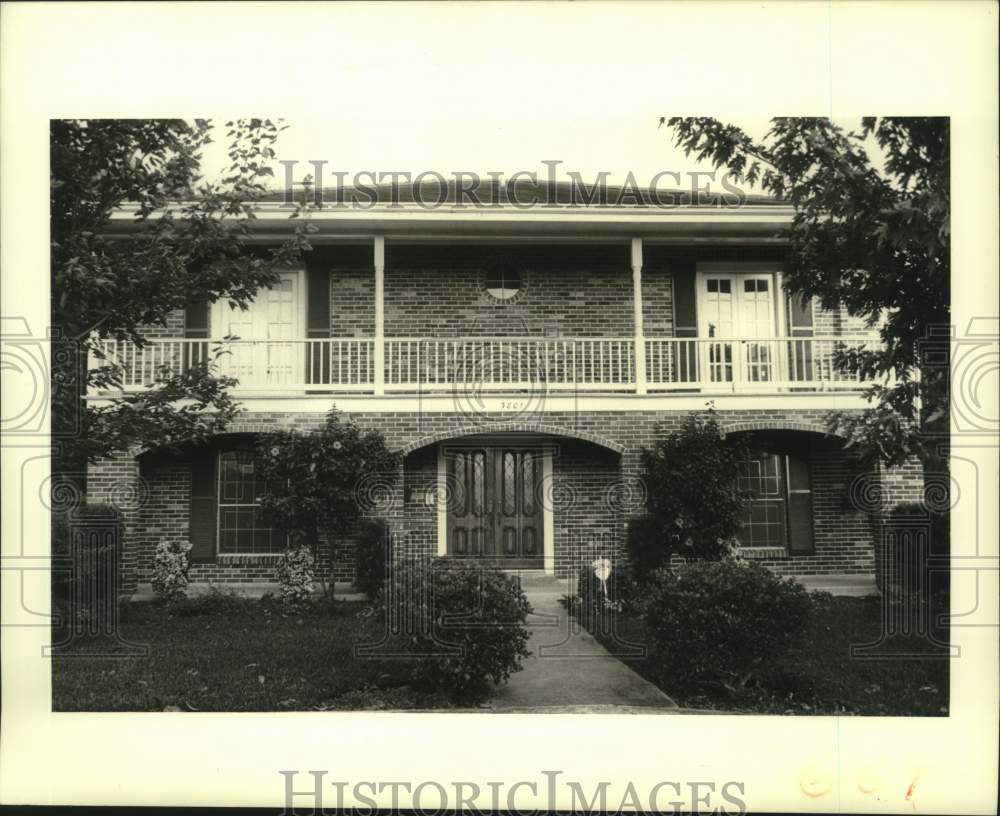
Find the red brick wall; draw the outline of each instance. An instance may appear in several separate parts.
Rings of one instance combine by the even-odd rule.
[[[824,309],[817,303],[813,308],[814,331],[816,335],[866,334],[871,331],[867,326],[863,318],[850,316],[844,307],[833,309]]]
[[[372,337],[374,333],[375,314],[374,303],[375,290],[374,281],[374,272],[372,268],[359,269],[337,269],[331,272],[330,289],[330,331],[332,337]]]
[[[615,483],[634,486],[639,469],[639,450],[652,441],[655,425],[676,430],[685,415],[681,412],[610,411],[583,413],[545,413],[532,418],[494,417],[492,422],[474,424],[457,413],[354,414],[353,418],[362,426],[380,429],[394,448],[421,445],[406,457],[405,475],[390,498],[372,512],[388,519],[399,548],[406,553],[436,553],[436,511],[425,497],[436,481],[436,448],[433,439],[499,430],[566,434],[556,438],[558,454],[553,464],[556,562],[559,574],[571,573],[574,564],[621,547],[626,515],[612,496]],[[876,506],[863,497],[864,475],[837,446],[815,435],[810,442],[816,553],[808,556],[779,555],[762,558],[769,567],[785,574],[872,573],[874,561],[872,514],[901,501],[919,500],[922,487],[919,466],[911,465],[886,477],[882,503]],[[160,538],[186,534],[189,464],[167,460],[143,463],[140,509],[126,513],[127,546],[124,566],[130,583],[148,579],[153,547]],[[762,428],[823,429],[824,410],[718,412],[722,428],[741,431]],[[257,557],[196,566],[191,573],[193,580],[266,581],[273,579],[274,560]],[[137,477],[135,464],[126,459],[115,459],[91,466],[89,501],[103,501]],[[248,414],[234,424],[233,431],[250,431],[273,427],[319,427],[323,414]],[[341,580],[352,576],[351,534],[338,541],[344,551],[338,558],[336,573]],[[624,452],[619,453],[573,436],[605,441]]]
[[[574,576],[581,564],[588,564],[599,557],[617,557],[621,555],[625,519],[615,502],[614,486],[623,482],[619,455],[590,443],[569,439],[559,440],[553,453],[553,487],[552,496],[555,566],[557,576]]]
[[[573,245],[508,247],[474,246],[398,246],[388,245],[385,275],[385,330],[387,336],[517,335],[554,333],[569,336],[630,336],[633,332],[632,282],[628,248],[622,245]],[[309,258],[309,265],[331,270],[330,304],[332,337],[371,337],[374,332],[374,277],[372,251],[368,246],[317,247]],[[669,248],[647,246],[643,272],[644,330],[649,338],[673,335],[671,263],[679,259],[750,261],[771,260],[780,265],[780,255],[772,251]],[[526,271],[524,293],[510,303],[499,303],[484,293],[482,271],[501,250],[513,256]],[[825,310],[814,305],[814,328],[817,335],[868,332],[863,319],[850,317],[844,309]],[[184,337],[184,312],[173,311],[164,325],[147,328],[148,337]]]
[[[532,335],[556,332],[566,336],[630,336],[633,330],[631,273],[627,246],[557,246],[510,248],[460,247],[388,247],[385,276],[385,332],[387,336]],[[508,302],[498,301],[485,292],[483,269],[490,265],[500,251],[508,253],[522,270],[522,292]]]
[[[153,339],[183,338],[185,335],[185,314],[184,310],[175,310],[170,312],[163,325],[152,325],[143,327],[144,336]]]
[[[151,494],[145,481],[140,475],[139,463],[133,458],[125,454],[87,466],[87,504],[107,504],[117,509],[122,521],[123,541],[119,542],[121,573],[120,577],[122,589],[129,592],[134,590],[139,561],[146,554],[139,542],[142,528],[147,522],[146,510]]]
[[[662,265],[645,267],[642,272],[643,314],[643,330],[646,337],[666,337],[673,336],[673,297],[672,276],[668,268]]]

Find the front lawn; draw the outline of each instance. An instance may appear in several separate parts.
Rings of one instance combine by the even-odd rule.
[[[881,598],[835,597],[817,593],[805,643],[786,658],[774,662],[763,671],[757,683],[734,693],[718,688],[690,684],[657,655],[653,639],[646,634],[641,619],[619,614],[615,631],[625,641],[646,645],[647,657],[627,660],[628,665],[662,689],[682,707],[773,714],[944,715],[949,711],[949,660],[924,637],[894,637],[882,645],[882,654],[889,652],[894,656],[854,657],[850,656],[850,645],[877,642],[881,629]],[[593,634],[614,652],[611,638],[597,631]],[[900,657],[907,651],[927,656],[916,659]],[[938,632],[938,637],[946,641],[946,633]]]
[[[92,657],[96,641],[73,640],[61,656],[53,658],[53,711],[280,711],[389,708],[443,708],[453,705],[443,693],[412,688],[408,680],[412,661],[354,657],[354,645],[379,642],[384,621],[369,604],[352,603],[320,604],[300,614],[286,614],[279,603],[211,596],[170,606],[160,603],[124,603],[121,608],[121,633],[130,642],[149,645],[148,657]],[[112,642],[102,644],[113,654],[117,647]],[[59,640],[60,632],[53,632],[53,643]]]

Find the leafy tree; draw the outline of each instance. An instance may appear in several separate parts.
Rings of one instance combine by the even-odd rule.
[[[720,558],[731,552],[734,540],[742,525],[746,499],[736,489],[740,462],[746,453],[740,442],[731,443],[724,439],[712,408],[703,414],[693,413],[687,416],[677,432],[666,433],[659,431],[652,447],[641,450],[641,476],[649,492],[646,513],[633,519],[629,527],[628,544],[637,576],[651,574],[657,568],[668,563],[673,553],[689,560]]]
[[[333,548],[338,537],[381,498],[380,494],[390,489],[397,479],[401,456],[387,447],[383,435],[377,431],[362,431],[354,422],[342,420],[335,407],[328,413],[323,427],[317,431],[280,430],[258,436],[255,452],[256,472],[265,484],[265,491],[259,498],[261,514],[273,525],[289,533],[290,547],[311,546],[314,552],[314,561],[318,561],[315,549],[319,533],[323,532]]]
[[[52,355],[52,432],[58,451],[56,469],[79,473],[84,463],[138,446],[153,447],[204,437],[225,427],[237,407],[225,390],[235,381],[213,376],[212,360],[181,372],[161,370],[159,386],[97,407],[82,400],[90,387],[112,388],[121,384],[121,367],[101,356],[100,341],[110,338],[145,344],[150,327],[161,326],[172,312],[197,299],[223,299],[245,308],[258,290],[276,282],[280,268],[295,261],[308,246],[305,234],[312,228],[303,222],[290,240],[268,252],[254,252],[248,245],[255,222],[254,204],[263,193],[281,126],[264,118],[226,122],[230,164],[218,182],[206,181],[199,171],[203,148],[213,140],[210,120],[54,120],[50,127],[50,178],[52,325],[57,336]],[[134,210],[134,229],[126,239],[107,234],[112,214],[125,208]],[[87,355],[93,355],[101,364],[87,371]]]
[[[947,352],[947,340],[934,342],[929,332],[950,325],[950,135],[948,118],[910,117],[867,117],[850,131],[826,118],[774,118],[765,137],[755,140],[741,128],[710,118],[664,118],[684,152],[726,170],[742,181],[788,201],[796,210],[788,235],[791,245],[786,283],[789,291],[817,299],[826,309],[843,305],[849,313],[879,327],[882,349],[848,349],[837,356],[840,368],[873,381],[866,391],[872,406],[859,414],[832,414],[831,427],[849,438],[870,459],[894,466],[917,456],[931,473],[947,466],[936,445],[947,438],[949,409],[948,370],[940,355]]]

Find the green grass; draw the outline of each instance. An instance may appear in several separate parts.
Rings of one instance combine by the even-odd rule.
[[[658,654],[640,619],[621,615],[617,622],[617,634],[626,641],[647,645],[646,658],[626,660],[628,664],[684,707],[723,710],[747,713],[791,714],[915,715],[944,716],[948,713],[950,663],[941,647],[935,647],[927,638],[895,636],[880,647],[880,657],[851,657],[851,645],[878,641],[881,630],[881,598],[834,597],[818,594],[804,643],[792,654],[769,663],[755,683],[736,693],[692,682],[671,672],[671,666]],[[916,659],[902,657],[909,652],[922,655]],[[595,633],[606,645],[609,638]],[[946,633],[938,633],[937,638],[946,640]]]
[[[130,642],[148,645],[148,657],[121,656],[121,647],[110,641],[74,639],[53,662],[53,711],[158,711],[174,709],[205,711],[282,711],[397,708],[441,708],[453,705],[442,693],[412,688],[409,683],[410,660],[354,657],[354,645],[379,642],[384,622],[368,604],[349,603],[321,604],[300,614],[285,614],[279,604],[222,597],[208,597],[171,606],[159,603],[124,603],[121,608],[120,632]],[[98,648],[109,656],[88,656]],[[53,642],[60,640],[60,632],[53,632]]]

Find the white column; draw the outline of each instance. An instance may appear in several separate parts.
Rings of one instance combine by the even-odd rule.
[[[788,329],[786,311],[786,297],[782,272],[779,268],[775,275],[774,293],[777,325],[773,334],[778,338],[791,337],[792,332]],[[790,379],[790,373],[788,355],[790,351],[794,353],[793,341],[780,339],[771,343],[776,347],[775,364],[778,368],[777,372],[771,372],[772,379],[780,381],[786,381]]]
[[[385,241],[384,236],[379,235],[374,237],[374,261],[375,281],[374,304],[375,321],[374,352],[374,394],[384,394],[384,277],[385,255]]]
[[[643,254],[643,243],[641,238],[633,238],[631,242],[631,265],[633,276],[634,334],[634,348],[636,383],[636,394],[645,394],[647,390],[645,348],[645,343],[643,323],[642,278]]]

